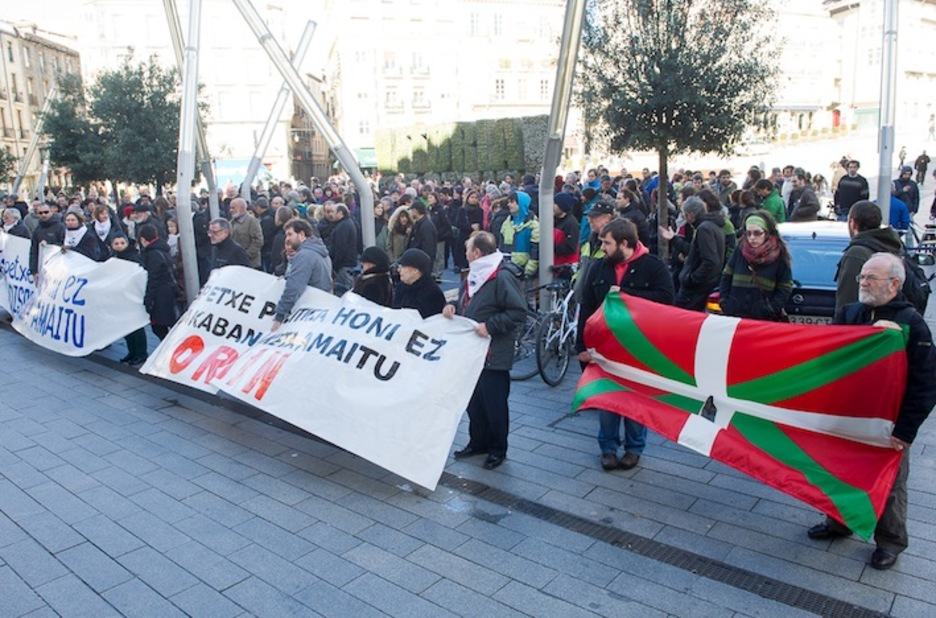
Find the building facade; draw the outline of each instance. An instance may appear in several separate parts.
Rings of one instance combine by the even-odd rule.
[[[41,111],[49,94],[64,74],[81,72],[81,62],[77,51],[38,35],[37,28],[27,28],[0,23],[0,49],[2,53],[0,86],[0,146],[16,157],[20,166],[35,135]],[[36,148],[27,164],[20,191],[24,195],[37,189],[46,141],[46,137],[40,136]],[[69,183],[65,170],[50,170],[49,186],[64,186]]]

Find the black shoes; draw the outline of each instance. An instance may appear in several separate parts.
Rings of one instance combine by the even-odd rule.
[[[873,552],[869,565],[876,570],[887,570],[893,567],[897,561],[898,555],[892,553],[879,547]]]
[[[810,539],[817,540],[822,540],[833,539],[851,536],[852,532],[850,530],[844,531],[833,528],[824,522],[811,527],[807,532],[807,534]]]
[[[473,448],[467,445],[466,447],[453,453],[454,459],[458,460],[468,458],[474,456],[481,455],[487,452],[479,450]]]
[[[488,455],[483,465],[484,469],[492,470],[500,466],[505,460],[505,456],[501,455]]]
[[[146,356],[141,356],[139,357],[135,357],[128,360],[127,363],[130,367],[138,367],[145,363],[148,357]]]

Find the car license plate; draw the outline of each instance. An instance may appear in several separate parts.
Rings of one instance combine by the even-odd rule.
[[[796,324],[816,325],[817,324],[831,324],[832,321],[831,317],[799,315],[789,315],[790,322]]]

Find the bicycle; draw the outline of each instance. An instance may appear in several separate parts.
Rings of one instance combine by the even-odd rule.
[[[517,330],[514,342],[514,355],[513,362],[510,372],[510,378],[514,381],[522,381],[533,377],[539,371],[536,359],[536,338],[542,318],[540,314],[528,305],[525,321]]]
[[[543,317],[538,330],[536,352],[537,366],[542,379],[549,385],[554,387],[560,384],[567,373],[571,359],[575,354],[575,345],[579,312],[579,307],[574,298],[574,291],[569,280],[565,278],[558,278],[545,286],[557,297],[562,296],[562,300],[553,304],[553,309]]]

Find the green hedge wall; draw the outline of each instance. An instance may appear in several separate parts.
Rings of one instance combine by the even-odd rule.
[[[375,145],[379,170],[385,174],[401,172],[405,174],[423,175],[428,174],[457,177],[468,175],[473,177],[491,174],[502,176],[506,172],[517,174],[541,170],[545,150],[548,116],[535,116],[531,117],[491,119],[377,131]]]

